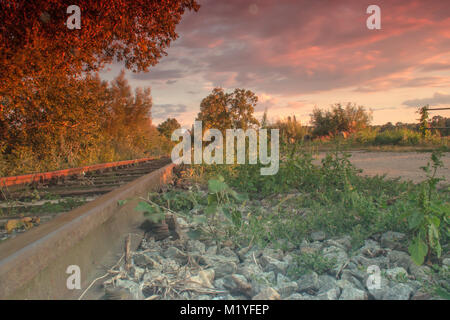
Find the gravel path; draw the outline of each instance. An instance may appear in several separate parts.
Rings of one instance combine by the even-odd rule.
[[[377,152],[355,151],[351,151],[352,156],[350,159],[355,166],[363,170],[363,174],[371,176],[385,174],[389,177],[393,178],[400,177],[404,180],[411,180],[415,182],[419,182],[425,180],[425,174],[420,168],[421,166],[425,166],[430,159],[430,153],[404,152]],[[438,171],[438,175],[446,178],[447,182],[450,182],[450,153],[445,153],[442,158],[445,167]],[[318,159],[324,158],[324,154],[320,153]]]

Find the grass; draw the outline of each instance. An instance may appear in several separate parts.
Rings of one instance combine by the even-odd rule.
[[[0,217],[5,217],[23,214],[31,215],[36,214],[36,215],[43,214],[49,214],[69,211],[86,203],[86,201],[80,199],[72,198],[65,198],[57,201],[50,201],[56,199],[47,199],[42,205],[38,205],[26,206],[27,202],[7,201],[8,207],[4,208],[0,208]],[[22,203],[25,207],[21,207]]]
[[[429,187],[431,180],[418,184],[387,178],[383,176],[368,177],[359,175],[359,171],[350,162],[350,155],[344,152],[335,151],[327,154],[320,164],[314,164],[312,154],[307,152],[290,152],[285,148],[278,174],[271,176],[260,176],[260,165],[220,165],[204,166],[200,165],[185,167],[181,173],[181,178],[187,186],[183,189],[175,188],[164,194],[150,193],[150,201],[162,207],[167,207],[190,220],[199,223],[197,237],[214,238],[218,243],[231,242],[236,247],[246,247],[253,243],[262,248],[268,246],[281,248],[286,247],[297,247],[315,231],[324,231],[328,237],[351,236],[352,252],[361,247],[366,239],[379,235],[387,231],[394,231],[406,233],[409,244],[417,235],[417,229],[411,229],[411,218],[420,213],[435,221],[434,215],[440,219],[438,235],[442,252],[449,252],[450,189],[438,189]],[[331,268],[333,262],[313,253],[296,256],[290,272],[298,275],[314,271],[320,274]],[[439,263],[440,257],[430,246],[427,263],[434,264]],[[213,206],[211,200],[218,196],[217,189],[222,190],[221,199],[227,200]],[[240,196],[224,196],[227,192],[231,195],[231,190]],[[215,189],[211,190],[211,180],[216,181]],[[425,193],[430,201],[422,201]],[[423,227],[428,229],[428,224],[424,223]]]

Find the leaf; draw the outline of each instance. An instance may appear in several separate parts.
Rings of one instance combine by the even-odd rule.
[[[429,216],[428,218],[430,223],[436,228],[439,228],[440,224],[440,219],[438,217],[434,216]]]
[[[209,205],[217,204],[218,202],[217,196],[214,194],[209,194],[207,198],[208,204]]]
[[[197,224],[203,224],[207,222],[207,220],[206,216],[202,215],[195,215],[193,218],[193,222]]]
[[[242,222],[242,213],[238,210],[234,210],[232,213],[232,220],[234,225],[239,228],[241,226]]]
[[[205,208],[204,212],[208,215],[212,215],[216,213],[218,208],[217,205],[218,204],[210,204]]]
[[[419,227],[422,222],[424,218],[424,217],[423,213],[419,212],[415,212],[408,217],[408,225],[411,230],[416,228]]]
[[[447,290],[441,287],[440,287],[435,290],[435,292],[436,294],[443,298],[447,300],[450,300],[450,292]]]
[[[414,263],[418,265],[422,265],[424,261],[424,259],[428,251],[428,248],[425,242],[421,239],[417,237],[416,237],[413,241],[408,248],[408,250]]]
[[[138,204],[135,208],[136,211],[141,211],[151,213],[155,213],[159,212],[159,208],[149,204],[150,203],[144,202],[146,201],[142,201],[138,203]]]
[[[199,230],[191,230],[186,233],[190,239],[195,240],[199,240],[201,238],[202,234],[203,233]]]
[[[128,201],[129,200],[118,200],[118,206],[122,206],[126,204]]]
[[[20,226],[20,220],[16,219],[11,219],[13,220],[8,220],[6,224],[5,223],[5,228],[7,232],[7,233],[11,233],[12,231]]]
[[[208,189],[210,193],[219,193],[228,189],[228,185],[224,182],[217,179],[210,179],[208,182]]]

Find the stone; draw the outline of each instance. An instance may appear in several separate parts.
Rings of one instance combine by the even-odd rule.
[[[337,283],[336,285],[337,280],[333,277],[328,275],[321,275],[318,280],[319,280],[318,286],[319,288],[319,293],[327,292],[328,291],[332,289],[337,287]]]
[[[144,297],[141,289],[139,284],[135,282],[129,280],[121,279],[117,279],[116,282],[116,287],[117,287],[125,289],[129,292],[130,296],[133,300],[142,300]]]
[[[187,250],[189,252],[194,252],[198,253],[203,254],[206,252],[205,244],[197,240],[188,240],[186,244]]]
[[[326,239],[326,234],[322,231],[319,231],[311,233],[311,239],[314,241],[322,241]]]
[[[143,275],[142,280],[144,282],[151,281],[161,275],[161,270],[151,270],[149,271],[148,271]]]
[[[351,241],[346,238],[342,238],[340,239],[329,239],[325,241],[324,242],[324,247],[337,247],[345,251],[348,251],[351,247]]]
[[[263,272],[256,274],[253,275],[251,279],[252,288],[253,295],[255,295],[261,291],[266,288],[275,286],[276,284],[276,278],[275,274],[272,270],[271,272]]]
[[[442,265],[448,267],[450,267],[450,258],[444,258],[442,261]]]
[[[131,266],[130,271],[129,269],[129,274],[133,277],[135,281],[140,281],[143,276],[144,275],[146,270],[142,268],[135,266]]]
[[[143,268],[159,268],[160,266],[160,264],[156,261],[150,257],[144,254],[140,253],[137,253],[133,255],[133,261],[136,266]]]
[[[363,279],[359,278],[359,273],[357,278],[355,275],[355,272],[350,270],[343,270],[341,277],[342,280],[346,280],[352,284],[352,285],[361,290],[364,290],[364,286],[361,282],[361,280]]]
[[[252,298],[252,300],[280,300],[281,298],[280,294],[274,289],[270,287],[264,289],[263,290]]]
[[[253,275],[257,274],[262,272],[261,268],[255,264],[254,263],[252,264],[248,264],[240,266],[237,271],[238,273],[243,275],[249,280],[251,280]]]
[[[265,272],[269,272],[272,271],[276,274],[280,273],[285,274],[286,271],[288,267],[288,263],[284,261],[281,261],[266,255],[263,255],[260,259],[261,264],[263,267]]]
[[[164,252],[164,256],[167,258],[172,259],[176,261],[182,265],[186,264],[188,260],[188,256],[183,252],[179,249],[175,247],[170,247]]]
[[[291,295],[297,291],[298,287],[297,283],[295,281],[291,281],[289,278],[280,273],[280,274],[277,275],[277,284],[276,288],[279,293],[280,293],[282,297],[286,297]]]
[[[430,300],[432,298],[430,294],[426,292],[419,290],[411,297],[411,300]]]
[[[386,268],[390,265],[388,257],[383,256],[379,256],[375,258],[369,258],[363,255],[358,255],[351,258],[351,262],[355,263],[355,264],[363,267],[366,269],[370,266],[374,265],[379,267],[381,269]]]
[[[345,286],[342,291],[341,296],[340,294],[339,300],[366,300],[369,298],[368,297],[365,291],[356,288],[351,286]]]
[[[380,244],[381,243],[382,248],[398,249],[402,247],[402,240],[405,239],[405,234],[397,232],[389,231],[385,233],[381,236]]]
[[[185,221],[186,220],[180,217],[177,217],[176,220],[180,228],[188,228],[189,226],[189,224]]]
[[[226,295],[222,295],[212,298],[212,300],[235,300],[235,299],[232,295],[228,294]]]
[[[237,269],[237,265],[233,258],[226,257],[221,255],[206,255],[202,257],[203,259],[203,263],[208,266],[214,268],[216,274],[216,278],[219,278],[236,273]]]
[[[305,239],[300,246],[300,254],[313,254],[319,252],[323,247],[323,242],[317,241],[310,243],[308,243]]]
[[[302,293],[304,292],[310,294],[314,294],[318,291],[319,287],[319,278],[317,274],[318,273],[312,272],[310,273],[302,276],[297,282],[298,288],[298,292]]]
[[[218,250],[217,246],[214,245],[214,246],[207,247],[209,248],[206,250],[206,254],[211,255],[216,255]]]
[[[388,269],[385,272],[385,273],[388,278],[392,280],[395,280],[399,278],[397,277],[406,277],[408,274],[406,270],[402,267],[394,267],[396,268]]]
[[[119,287],[109,287],[109,286],[104,288],[105,290],[103,299],[108,300],[135,300],[135,299],[132,295],[128,289]]]
[[[414,263],[410,257],[408,253],[401,251],[395,250],[393,250],[387,254],[387,258],[389,259],[389,265],[392,267],[402,267],[407,270],[408,270],[411,264]]]
[[[227,281],[226,277],[221,277],[223,278],[215,279],[214,282],[214,287],[220,289],[225,289],[225,284]]]
[[[225,277],[224,287],[230,291],[231,293],[238,294],[242,294],[248,297],[250,297],[252,290],[252,286],[243,275],[237,274],[233,274],[233,275]]]
[[[348,260],[348,256],[345,250],[339,247],[333,246],[329,247],[327,247],[322,250],[323,257],[331,261],[335,261],[335,266],[330,270],[333,275],[336,275],[342,267]]]
[[[380,282],[380,284],[378,288],[373,284],[369,286],[367,282],[366,283],[367,290],[369,294],[370,297],[375,300],[382,300],[384,296],[388,291],[390,289],[389,286],[389,280],[383,277],[381,277]]]
[[[231,248],[227,247],[224,247],[219,250],[219,254],[223,256],[228,258],[236,263],[239,263],[240,261],[238,256],[237,255]]]
[[[352,247],[352,240],[351,236],[344,236],[344,237],[333,240],[336,244],[341,246],[343,248],[347,250],[350,250]]]
[[[282,261],[286,262],[289,266],[290,265],[294,262],[294,259],[292,255],[288,254],[284,256]]]
[[[304,300],[304,296],[298,293],[295,293],[291,295],[286,298],[285,300]]]
[[[409,300],[413,292],[413,289],[409,286],[405,284],[401,283],[399,283],[388,289],[382,300]]]
[[[190,284],[194,286],[195,287],[199,286],[197,287],[215,288],[212,284],[214,280],[215,274],[215,272],[213,268],[199,271],[198,275],[190,277]]]
[[[359,249],[359,252],[364,256],[368,258],[373,258],[377,257],[386,253],[386,250],[382,249],[376,241],[372,240],[365,240],[365,245]]]
[[[337,300],[339,297],[340,293],[340,289],[338,288],[333,288],[331,289],[330,289],[321,293],[320,293],[316,296],[318,300]]]
[[[430,279],[430,275],[432,271],[431,271],[430,267],[426,266],[419,266],[414,263],[411,263],[408,269],[410,274],[417,280],[426,280]]]
[[[265,248],[264,249],[262,252],[262,256],[268,256],[274,258],[278,260],[282,260],[284,256],[283,251],[279,249]]]

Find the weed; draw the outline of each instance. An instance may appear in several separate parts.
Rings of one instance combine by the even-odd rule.
[[[294,256],[294,263],[289,267],[287,273],[289,277],[298,278],[303,275],[307,274],[311,272],[315,272],[320,275],[325,273],[333,268],[336,264],[336,260],[324,257],[320,254],[316,253],[304,253],[300,255]]]

